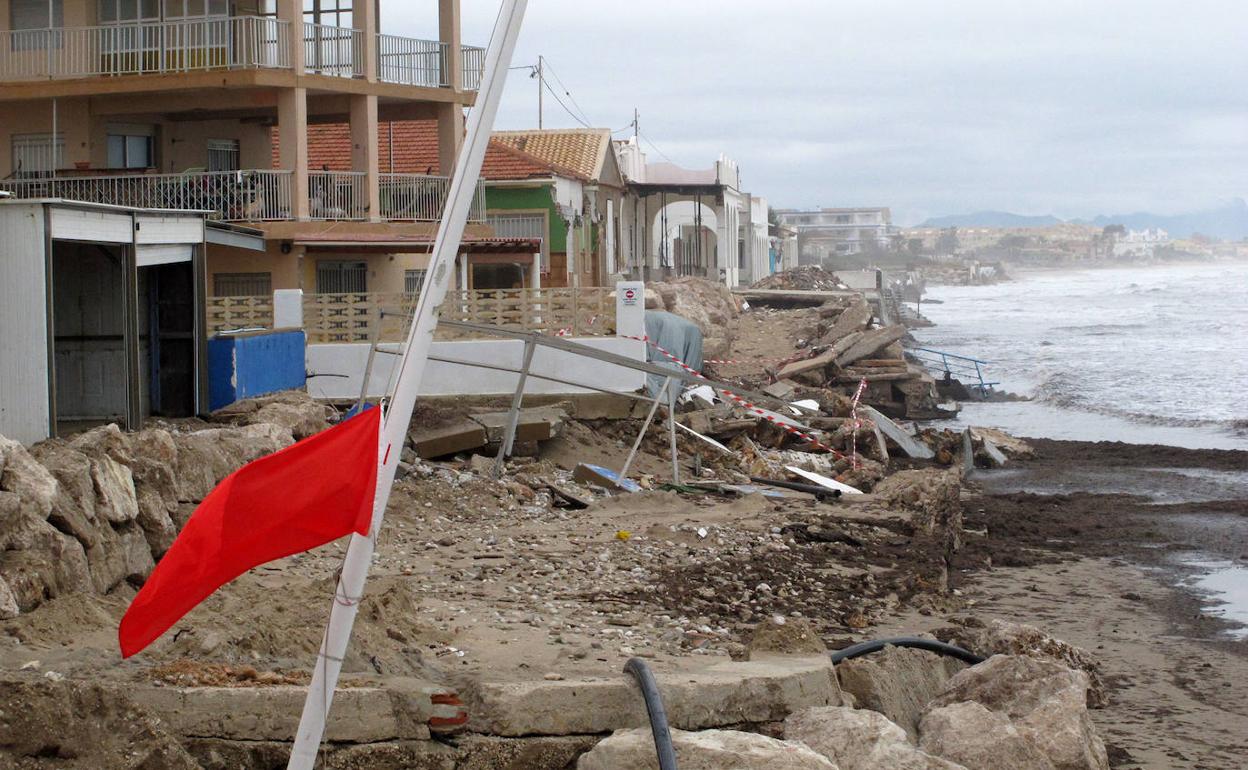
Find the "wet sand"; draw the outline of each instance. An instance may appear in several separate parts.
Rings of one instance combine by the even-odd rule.
[[[1110,688],[1110,706],[1093,713],[1109,745],[1114,768],[1243,768],[1248,766],[1248,642],[1233,624],[1219,617],[1213,600],[1187,589],[1195,558],[1212,558],[1248,568],[1248,453],[1105,443],[1097,444],[1034,440],[1037,458],[999,471],[975,472],[964,494],[966,546],[960,555],[955,586],[961,591],[969,614],[1032,623],[1099,656]]]

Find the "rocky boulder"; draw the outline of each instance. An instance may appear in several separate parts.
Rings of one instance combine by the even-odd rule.
[[[817,631],[807,619],[798,617],[789,618],[773,617],[757,625],[747,647],[749,659],[753,660],[772,655],[797,655],[806,656],[827,654],[827,649]]]
[[[267,423],[280,426],[290,431],[295,440],[301,440],[317,433],[329,427],[329,407],[309,399],[299,401],[293,402],[288,401],[284,402],[275,401],[263,405],[246,419],[246,424],[258,424]]]
[[[289,429],[268,423],[261,423],[247,426],[204,430],[173,436],[178,455],[174,472],[179,500],[195,502],[203,499],[223,478],[252,460],[279,450],[293,443],[294,439]]]
[[[956,471],[933,469],[899,471],[884,479],[872,490],[874,495],[889,505],[911,510],[916,514],[913,519],[917,530],[928,534],[943,534],[949,541],[949,546],[955,550],[961,545],[962,516],[960,479]]]
[[[839,770],[835,764],[804,744],[779,740],[756,734],[726,730],[711,730],[696,732],[671,730],[672,740],[681,770]],[[644,770],[659,767],[652,732],[648,729],[619,730],[578,759],[577,770]]]
[[[962,766],[926,753],[911,743],[903,729],[883,715],[875,711],[842,707],[813,708],[791,715],[784,724],[786,740],[803,743],[837,764],[841,770],[966,770]]]
[[[917,740],[919,733],[919,723],[927,703],[941,693],[949,679],[966,666],[955,659],[929,652],[910,648],[888,647],[878,653],[841,662],[835,668],[842,690],[853,695],[858,706],[880,713],[904,730],[911,740]]]
[[[1057,661],[1071,668],[1084,672],[1089,677],[1088,705],[1092,708],[1103,708],[1109,701],[1098,661],[1085,650],[1053,637],[1034,626],[994,619],[975,633],[968,633],[968,648],[984,656],[1003,655],[1020,655]]]
[[[1087,694],[1090,686],[1087,674],[1053,660],[1014,655],[997,655],[985,662],[962,671],[948,682],[943,692],[931,702],[920,728],[926,748],[928,719],[935,712],[950,707],[972,703],[1005,720],[1057,770],[1108,770],[1108,760],[1105,745],[1097,733],[1087,708]],[[978,711],[964,709],[942,716],[938,723],[944,731],[975,731],[974,725],[954,725],[956,714],[972,714],[977,721],[982,718]],[[940,751],[934,751],[942,756],[963,761]]]
[[[921,725],[920,748],[926,752],[957,763],[970,770],[1055,770],[1054,766],[1042,752],[1017,729],[1008,717],[994,712],[975,702],[963,702],[933,709],[924,716]]]

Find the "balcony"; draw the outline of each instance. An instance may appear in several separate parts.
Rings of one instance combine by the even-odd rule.
[[[82,27],[8,31],[0,32],[0,82],[178,73],[227,69],[292,69],[289,23],[266,17],[241,16]],[[380,34],[377,38],[378,79],[382,82],[433,88],[450,88],[447,43]],[[304,23],[302,38],[305,73],[353,79],[366,77],[364,35],[358,29]],[[462,46],[462,90],[478,91],[484,67],[485,48]]]
[[[290,69],[288,24],[271,18],[249,17],[225,17],[124,25],[8,31],[1,34],[9,39],[0,43],[0,81],[59,79],[171,73],[223,69]]]
[[[191,172],[179,174],[144,174],[68,176],[0,180],[0,189],[18,198],[53,198],[154,209],[210,211],[212,220],[227,222],[293,221],[292,194],[292,171],[242,170],[222,172]],[[445,177],[410,174],[380,174],[379,181],[381,204],[379,218],[394,221],[433,222],[441,218],[450,181]],[[363,172],[328,172],[310,172],[308,178],[310,220],[367,221],[367,175]],[[469,219],[473,222],[484,222],[484,186],[479,181]]]

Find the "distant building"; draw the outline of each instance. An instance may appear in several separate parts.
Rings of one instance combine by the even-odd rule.
[[[1148,228],[1143,230],[1131,230],[1125,235],[1118,238],[1113,244],[1113,256],[1118,257],[1141,257],[1150,258],[1154,256],[1158,247],[1168,246],[1172,243],[1168,232],[1160,228]]]
[[[887,248],[895,231],[892,224],[890,208],[826,208],[814,210],[776,210],[779,223],[797,228],[799,241],[800,259],[801,264],[820,264],[825,258],[851,256],[876,248]]]

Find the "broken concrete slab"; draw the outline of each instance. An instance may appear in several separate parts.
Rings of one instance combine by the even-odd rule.
[[[177,736],[250,741],[289,741],[296,731],[307,689],[301,686],[276,686],[272,687],[150,687],[135,693],[135,698],[160,717],[166,729]],[[385,688],[340,688],[335,692],[333,707],[329,714],[325,738],[332,742],[366,743],[393,740],[429,740],[428,720],[432,714],[428,684],[391,678]]]
[[[792,712],[816,706],[839,705],[842,699],[828,656],[810,657],[781,657],[745,662],[722,662],[700,669],[655,673],[672,728],[692,730],[781,720]],[[474,682],[460,691],[470,714],[468,730],[475,733],[505,736],[593,734],[647,725],[647,715],[642,698],[634,683],[622,675],[616,679],[510,682]]]
[[[683,770],[838,770],[835,764],[802,743],[784,741],[758,734],[729,730],[711,730],[699,732],[672,730],[670,736]],[[576,770],[656,770],[660,767],[656,756],[654,739],[649,729],[631,729],[617,732],[599,743],[578,761]]]
[[[831,344],[836,342],[851,333],[864,331],[870,323],[872,318],[872,310],[865,297],[858,295],[845,310],[841,312],[834,323],[821,339],[824,344]]]
[[[537,441],[545,441],[557,436],[568,416],[566,411],[553,407],[533,407],[520,409],[516,429],[515,442]],[[488,443],[497,443],[502,441],[509,419],[509,412],[504,411],[470,415],[470,419],[485,428]]]
[[[895,325],[874,329],[866,332],[836,358],[836,364],[842,368],[858,360],[872,355],[895,342],[899,341],[906,333],[905,327],[900,325]]]
[[[896,423],[872,407],[863,405],[859,407],[865,416],[873,422],[877,429],[881,431],[888,439],[892,441],[909,457],[916,459],[931,459],[936,455],[932,449],[909,434]]]
[[[962,451],[962,469],[965,474],[969,474],[973,472],[975,468],[974,463],[974,449],[970,428],[963,430],[961,441]]]
[[[985,453],[994,467],[1002,467],[1007,463],[1007,459],[1004,453],[993,444],[990,440],[983,439],[983,449]]]
[[[425,459],[441,457],[483,447],[488,443],[486,430],[480,423],[464,418],[435,427],[418,427],[409,432],[409,440],[418,456]]]
[[[781,380],[765,387],[760,391],[764,394],[783,401],[788,401],[794,396],[797,390],[797,384],[789,380]]]

